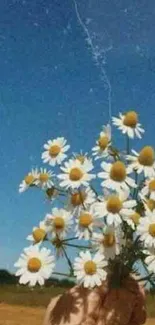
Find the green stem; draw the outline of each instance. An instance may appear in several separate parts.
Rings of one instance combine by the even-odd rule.
[[[109,151],[110,156],[113,157],[114,161],[120,160],[119,151],[118,152],[117,148],[115,148],[112,146],[111,146],[108,148],[112,151]]]
[[[99,201],[101,200],[99,200],[97,191],[94,189],[92,185],[90,185],[90,187],[95,194],[97,199],[97,201],[101,202]]]
[[[60,192],[59,195],[65,197],[66,197],[67,193]]]
[[[141,278],[138,280],[139,282],[144,281],[146,281],[150,279],[150,278],[153,274],[153,273],[145,277]]]
[[[65,273],[55,272],[51,273],[57,275],[62,275],[68,277],[70,277],[70,275]],[[73,277],[75,277],[74,275]]]
[[[54,188],[61,193],[65,194],[63,195],[68,194],[67,191],[57,187],[57,186],[54,185]]]
[[[68,244],[64,243],[65,246],[68,246],[77,248],[90,249],[92,248],[88,246],[76,245],[72,244]]]
[[[77,237],[73,237],[71,238],[65,239],[64,238],[63,243],[71,240],[75,240],[79,238]]]
[[[147,273],[148,275],[149,273],[147,267],[147,266],[143,260],[142,263],[145,270]],[[148,280],[153,287],[154,288],[155,288],[155,284],[154,281],[152,281],[149,277],[149,280]]]
[[[130,153],[130,140],[128,135],[126,135],[126,141],[127,151],[126,150],[128,156]]]
[[[86,209],[86,207],[85,207],[82,195],[80,188],[79,190],[80,200],[81,200],[83,208],[84,208],[85,211]]]
[[[137,186],[138,184],[137,188],[134,189],[135,193],[135,196],[137,200],[137,196],[142,187],[143,187],[144,179],[139,183],[139,186],[138,183],[138,174],[135,172],[137,175],[137,180],[135,179]]]
[[[135,188],[134,189],[133,194],[133,198],[135,198],[136,200],[137,194],[137,187]],[[135,182],[137,186],[138,183],[138,174],[135,170]],[[140,187],[138,187],[138,188],[139,188]]]
[[[64,247],[62,245],[62,249],[64,253],[64,254],[69,266],[71,273],[72,275],[74,271],[73,268],[72,264],[68,256]]]

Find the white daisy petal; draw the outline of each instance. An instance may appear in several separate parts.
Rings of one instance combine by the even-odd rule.
[[[92,149],[93,153],[93,156],[95,156],[95,159],[104,158],[108,156],[109,155],[108,151],[109,147],[111,144],[111,129],[110,125],[106,125],[108,126],[103,126],[103,130],[100,134],[99,138],[96,142],[96,147],[95,145]]]
[[[25,191],[30,187],[36,185],[37,180],[38,176],[38,171],[36,167],[35,169],[33,169],[27,174],[22,182],[19,186],[19,193],[21,193]]]
[[[142,218],[140,218],[138,227],[137,228],[137,233],[140,237],[141,240],[144,241],[144,245],[146,245],[146,247],[150,247],[150,249],[153,245],[155,248],[155,210],[151,211],[146,210],[145,212],[145,216]]]
[[[135,169],[138,174],[144,173],[144,176],[150,178],[155,178],[155,152],[153,147],[149,146],[144,146],[141,151],[137,154],[137,152],[133,150],[132,151],[134,155],[135,156],[127,156],[127,160],[131,161],[131,163],[129,165],[129,169],[132,173]]]
[[[64,209],[53,208],[51,214],[47,214],[45,218],[45,224],[47,228],[48,237],[55,238],[57,234],[60,237],[58,238],[64,239],[71,228],[73,224],[73,217],[70,212]]]
[[[127,175],[130,173],[130,170],[126,168],[125,164],[121,161],[117,161],[115,162],[110,164],[105,163],[105,162],[101,164],[102,169],[105,171],[98,173],[98,177],[101,178],[103,178],[105,180],[100,184],[104,187],[118,192],[122,192],[123,191],[128,192],[129,190],[129,186],[134,187],[136,186],[135,181]]]
[[[84,285],[84,287],[89,288],[93,288],[93,287],[101,285],[102,281],[106,279],[107,273],[104,269],[103,271],[103,265],[104,267],[108,264],[107,263],[104,258],[104,255],[98,252],[92,257],[89,251],[85,251],[87,252],[81,252],[79,255],[81,256],[77,259],[79,260],[75,259],[77,263],[74,263],[74,273],[77,278],[77,281]],[[77,270],[82,270],[80,271],[79,272],[77,277]]]
[[[86,161],[85,163],[81,163],[78,159],[70,159],[68,163],[63,167],[61,167],[61,169],[64,173],[63,174],[59,174],[58,177],[59,179],[63,179],[64,181],[60,183],[60,186],[74,189],[78,188],[83,185],[87,187],[88,185],[89,187],[89,183],[94,177],[95,179],[95,175],[89,173],[93,168],[92,162],[90,161]]]
[[[118,118],[113,117],[112,119],[114,126],[115,124],[118,128],[123,134],[127,134],[129,138],[133,139],[135,135],[136,136],[139,138],[141,138],[141,134],[139,133],[144,133],[144,131],[141,127],[141,125],[138,121],[138,114],[134,111],[128,111],[128,112],[124,114],[120,114]]]
[[[52,255],[51,262],[49,262],[49,258],[46,256],[49,255],[49,249],[48,251],[45,247],[41,249],[40,250],[40,245],[34,245],[36,246],[31,246],[25,249],[24,248],[24,252],[17,263],[15,263],[15,266],[19,268],[16,273],[17,276],[20,276],[19,283],[22,284],[30,283],[30,286],[34,286],[37,282],[42,285],[43,285],[46,278],[48,277],[44,276],[46,277],[43,276],[43,271],[44,269],[44,273],[47,269],[49,276],[50,276],[53,271],[55,265],[54,261],[54,257]],[[24,261],[25,266],[23,269],[23,262]]]
[[[43,146],[45,150],[42,154],[42,156],[41,156],[44,163],[48,163],[47,162],[52,166],[55,166],[57,163],[58,165],[68,156],[64,153],[66,153],[70,147],[69,145],[66,145],[66,141],[63,137],[59,137],[57,138],[52,140],[48,140],[46,145],[45,143],[44,146]]]

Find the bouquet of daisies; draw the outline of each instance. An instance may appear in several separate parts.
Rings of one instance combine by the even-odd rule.
[[[132,147],[132,139],[141,137],[144,131],[138,119],[138,114],[134,111],[129,111],[112,119],[113,124],[121,131],[126,140],[126,148],[121,152],[113,142],[110,125],[104,126],[97,139],[96,144],[92,149],[92,155],[82,153],[69,155],[68,152],[70,148],[63,136],[50,140],[45,144],[42,156],[43,163],[48,164],[51,168],[32,169],[20,184],[19,192],[23,192],[32,187],[40,188],[49,200],[50,204],[45,218],[38,223],[27,238],[31,243],[29,247],[25,248],[19,259],[15,264],[18,269],[16,273],[21,284],[28,284],[33,287],[37,282],[41,285],[53,274],[65,274],[56,271],[56,262],[58,258],[65,258],[69,269],[68,276],[75,278],[78,283],[90,288],[101,285],[103,281],[110,277],[112,286],[120,286],[124,278],[132,273],[139,274],[139,270],[145,270],[145,278],[153,285],[155,277],[155,152],[153,146],[143,146],[138,153]],[[71,248],[75,251],[70,256],[68,252]],[[51,249],[44,247],[49,244]]]

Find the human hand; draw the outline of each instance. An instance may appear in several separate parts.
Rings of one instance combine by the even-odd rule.
[[[99,313],[99,310],[103,304],[103,300],[107,293],[106,291],[106,287],[105,283],[99,287],[95,288],[92,290],[87,289],[80,286],[76,286],[69,290],[68,290],[63,294],[56,297],[52,299],[46,311],[45,317],[43,325],[96,325]]]
[[[92,290],[86,289],[82,287],[76,286],[65,293],[55,298],[53,298],[46,312],[44,323],[44,325],[139,325],[144,324],[146,319],[145,298],[144,290],[141,288],[136,280],[131,277],[124,281],[122,288],[116,289],[109,289],[106,281],[99,287],[95,288]]]
[[[103,303],[102,308],[100,308],[99,312],[97,325],[140,325],[145,323],[146,319],[146,310],[145,295],[145,291],[133,277],[129,277],[129,278],[125,280],[122,287],[118,289],[110,289]]]

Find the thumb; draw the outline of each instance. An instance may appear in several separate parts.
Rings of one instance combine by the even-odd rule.
[[[82,324],[79,325],[96,325],[98,321],[101,309],[102,309],[103,302],[106,297],[107,293],[107,286],[106,282],[103,282],[101,286],[94,289],[89,292],[87,299],[87,311]]]

